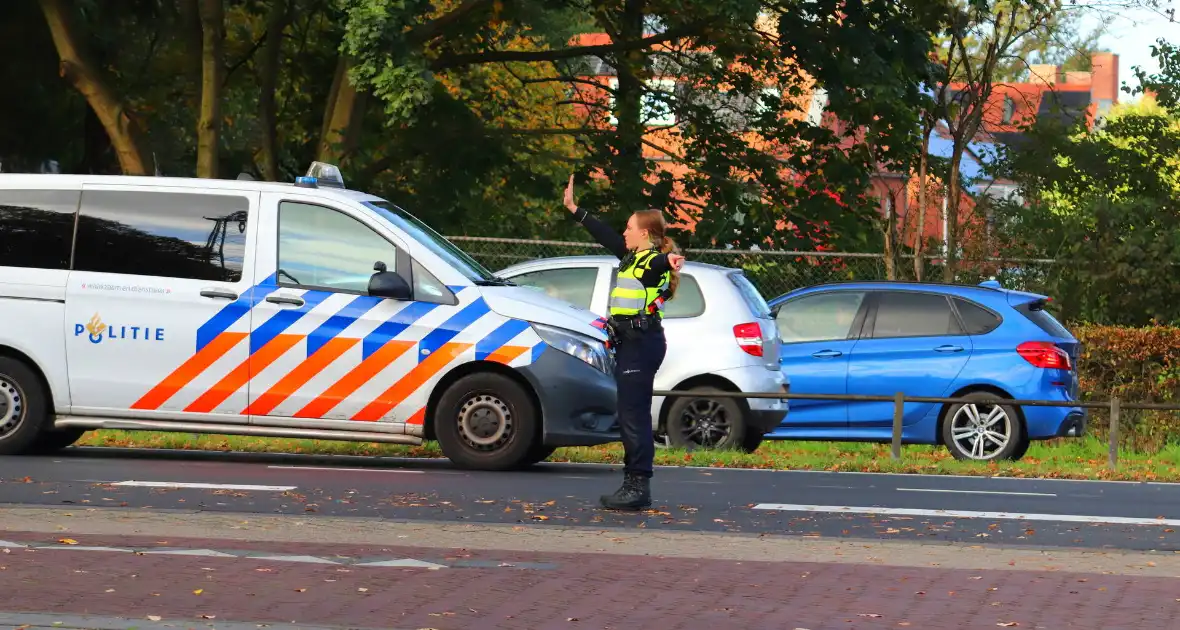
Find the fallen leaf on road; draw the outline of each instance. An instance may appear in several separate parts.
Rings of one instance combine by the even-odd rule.
[[[982,576],[973,576],[968,579],[975,580],[981,580],[982,578]]]
[[[214,615],[202,615],[201,617],[204,619],[213,619],[217,617]]]
[[[198,595],[202,594],[203,593],[203,589],[197,589],[193,591],[193,594]]]
[[[885,533],[890,534],[896,534],[901,533],[899,529],[892,528],[888,528],[885,532]]]
[[[79,543],[76,540],[67,538],[62,538],[64,539],[59,539],[58,542],[61,543],[69,545],[75,545]]]
[[[535,520],[540,520],[544,521],[549,519],[549,517],[544,515],[534,515],[531,517]]]
[[[1150,567],[1155,567],[1157,563],[1150,561],[1145,564]]]
[[[360,592],[367,592],[368,590],[367,588],[361,587],[357,589],[359,593]]]
[[[155,615],[151,615],[147,616],[147,619],[154,622],[157,621],[161,621],[162,617]]]
[[[574,622],[578,621],[578,619],[573,617],[567,618],[566,622]]]
[[[115,589],[111,588],[113,589],[106,589],[105,592],[108,593],[115,592]]]
[[[996,624],[997,626],[1004,627],[1016,627],[1020,625],[1018,622],[1001,622]]]
[[[883,615],[872,613],[864,613],[857,615],[861,617],[874,618],[881,618],[882,616]]]
[[[296,592],[304,592],[308,589],[304,588],[299,588],[294,590],[296,590]]]
[[[255,571],[260,572],[273,572],[273,569],[267,568],[256,568]]]

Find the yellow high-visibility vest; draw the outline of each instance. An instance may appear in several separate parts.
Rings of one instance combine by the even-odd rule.
[[[611,316],[633,316],[646,311],[651,304],[656,303],[656,314],[662,319],[664,313],[662,301],[656,300],[670,285],[671,274],[669,270],[662,274],[659,285],[655,287],[645,287],[640,280],[649,268],[652,261],[660,253],[654,248],[635,254],[630,263],[620,265],[616,278],[616,283],[610,294],[609,311]]]

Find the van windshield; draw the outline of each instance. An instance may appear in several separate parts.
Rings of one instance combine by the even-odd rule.
[[[366,201],[365,204],[449,263],[477,285],[506,285],[511,283],[499,278],[462,250],[411,214],[397,206],[386,201]]]

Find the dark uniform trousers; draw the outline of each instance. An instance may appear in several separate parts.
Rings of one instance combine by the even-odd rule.
[[[617,388],[620,432],[625,451],[625,472],[643,476],[648,478],[652,477],[655,449],[653,436],[651,407],[653,396],[654,378],[666,355],[666,338],[662,326],[658,325],[643,331],[631,331],[620,339],[617,344],[615,373]]]

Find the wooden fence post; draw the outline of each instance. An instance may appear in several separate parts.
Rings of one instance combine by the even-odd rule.
[[[893,460],[900,460],[901,454],[901,442],[904,408],[904,392],[896,392],[894,399],[894,409],[892,433],[892,445],[891,456]]]
[[[1121,405],[1118,397],[1114,397],[1110,400],[1109,437],[1109,466],[1112,470],[1117,468],[1119,443],[1120,418],[1121,414],[1120,409]]]

